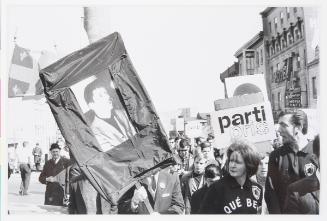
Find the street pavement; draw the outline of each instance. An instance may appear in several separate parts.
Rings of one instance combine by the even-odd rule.
[[[29,215],[38,214],[67,214],[67,208],[59,206],[52,206],[44,205],[44,200],[45,188],[46,186],[40,183],[38,179],[40,172],[35,172],[33,171],[31,175],[29,190],[28,191],[29,195],[23,196],[19,195],[19,189],[21,182],[21,178],[19,173],[12,174],[8,181],[8,206],[9,214],[31,214]]]

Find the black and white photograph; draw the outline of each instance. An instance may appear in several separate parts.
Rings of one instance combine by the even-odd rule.
[[[249,4],[208,1],[145,2],[135,1],[86,3],[81,1],[52,1],[45,3],[2,0],[1,7],[1,218],[10,220],[23,219],[22,215],[62,215],[65,220],[73,215],[138,215],[180,215],[182,219],[191,217],[183,215],[224,215],[247,214],[246,218],[265,219],[277,214],[282,220],[298,215],[311,214],[310,219],[322,220],[324,199],[320,193],[320,181],[324,176],[320,168],[320,136],[324,140],[324,111],[323,63],[319,60],[324,57],[322,18],[326,7],[321,1],[275,4]]]

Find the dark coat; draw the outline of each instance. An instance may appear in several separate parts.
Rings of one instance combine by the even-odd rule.
[[[296,182],[289,185],[285,202],[284,209],[284,213],[293,214],[319,214],[319,202],[320,186],[319,181],[316,176],[317,175],[312,175],[312,176],[304,178]]]
[[[209,186],[205,185],[203,187],[194,192],[191,198],[191,214],[201,214],[200,209],[201,205],[207,191],[208,191],[208,187]]]
[[[185,207],[185,214],[190,214],[191,212],[191,198],[194,192],[204,186],[204,174],[201,175],[200,182],[198,185],[193,176],[194,175],[193,171],[187,172],[189,173],[184,174],[181,180],[181,187],[184,201]]]
[[[227,175],[211,185],[206,193],[204,198],[201,204],[200,213],[203,214],[257,214],[262,204],[263,191],[261,186],[255,182],[247,178],[245,182],[242,187],[231,175]]]
[[[46,162],[42,171],[39,177],[39,181],[43,184],[46,184],[45,200],[44,204],[47,205],[56,205],[61,206],[63,205],[63,201],[64,195],[67,190],[68,186],[68,168],[70,164],[70,160],[69,160],[65,158],[61,157],[57,163],[56,165],[55,163],[52,159]],[[46,178],[51,176],[55,177],[56,181],[54,182],[48,182],[47,183]]]
[[[154,211],[163,214],[182,214],[184,209],[184,205],[180,187],[179,177],[178,177],[177,173],[172,173],[165,169],[159,172],[157,184],[157,188],[155,196],[155,200],[151,198],[151,195],[148,191],[148,196],[150,203],[153,207]],[[147,210],[144,203],[140,203],[136,211],[132,211],[131,206],[131,199],[134,193],[135,187],[133,187],[122,197],[118,204],[118,214],[148,214]],[[148,187],[145,180],[141,181],[141,185],[145,187],[147,191]]]
[[[269,156],[268,171],[267,179],[265,185],[265,193],[264,197],[270,214],[278,214],[283,213],[283,207],[285,203],[285,199],[287,191],[287,187],[292,183],[300,179],[311,175],[315,173],[316,167],[312,163],[313,153],[312,146],[312,142],[310,142],[300,151],[295,151],[292,147],[288,146],[283,146],[273,151]]]

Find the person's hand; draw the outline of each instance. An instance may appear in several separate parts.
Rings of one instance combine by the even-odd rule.
[[[134,194],[132,198],[132,207],[134,208],[138,207],[138,205],[139,203],[144,201],[147,197],[147,193],[144,187],[142,185],[139,189],[135,189],[134,192]]]
[[[52,176],[48,177],[46,179],[47,182],[55,182],[55,178]]]

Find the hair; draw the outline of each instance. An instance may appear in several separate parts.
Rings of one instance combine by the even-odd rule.
[[[221,176],[221,171],[219,167],[220,166],[218,166],[214,164],[208,164],[210,165],[206,166],[205,170],[205,174],[203,175],[207,178],[211,178],[212,179],[218,176]]]
[[[300,110],[296,110],[294,111],[283,111],[279,114],[279,118],[284,116],[287,115],[291,115],[290,119],[290,123],[295,126],[300,127],[302,127],[302,131],[301,131],[304,135],[307,134],[308,128],[308,120],[307,115],[304,111]]]
[[[205,148],[210,147],[211,149],[211,144],[207,141],[203,141],[205,142],[201,143],[200,148],[201,146],[201,151]]]
[[[94,89],[103,87],[104,88],[107,90],[109,95],[112,94],[109,92],[114,90],[111,88],[110,87],[110,80],[109,82],[104,80],[105,79],[97,78],[96,79],[87,85],[84,90],[84,98],[87,104],[94,101],[93,98],[93,93]]]
[[[50,150],[55,149],[60,149],[59,145],[56,143],[52,143],[50,147]]]
[[[205,139],[202,137],[196,137],[195,140],[196,143],[201,142],[201,139]]]
[[[255,150],[254,145],[244,140],[236,140],[228,147],[227,152],[227,165],[229,165],[231,155],[234,151],[240,153],[244,160],[246,169],[247,176],[250,177],[256,174],[259,164],[261,160],[258,153]]]
[[[203,159],[207,160],[204,156],[202,152],[197,152],[194,157],[194,163],[198,158],[199,160]]]
[[[313,154],[315,154],[319,159],[320,155],[320,139],[319,135],[320,134],[316,135],[313,141]]]
[[[179,143],[179,147],[182,148],[190,147],[190,143],[186,140],[188,139],[182,139]]]

